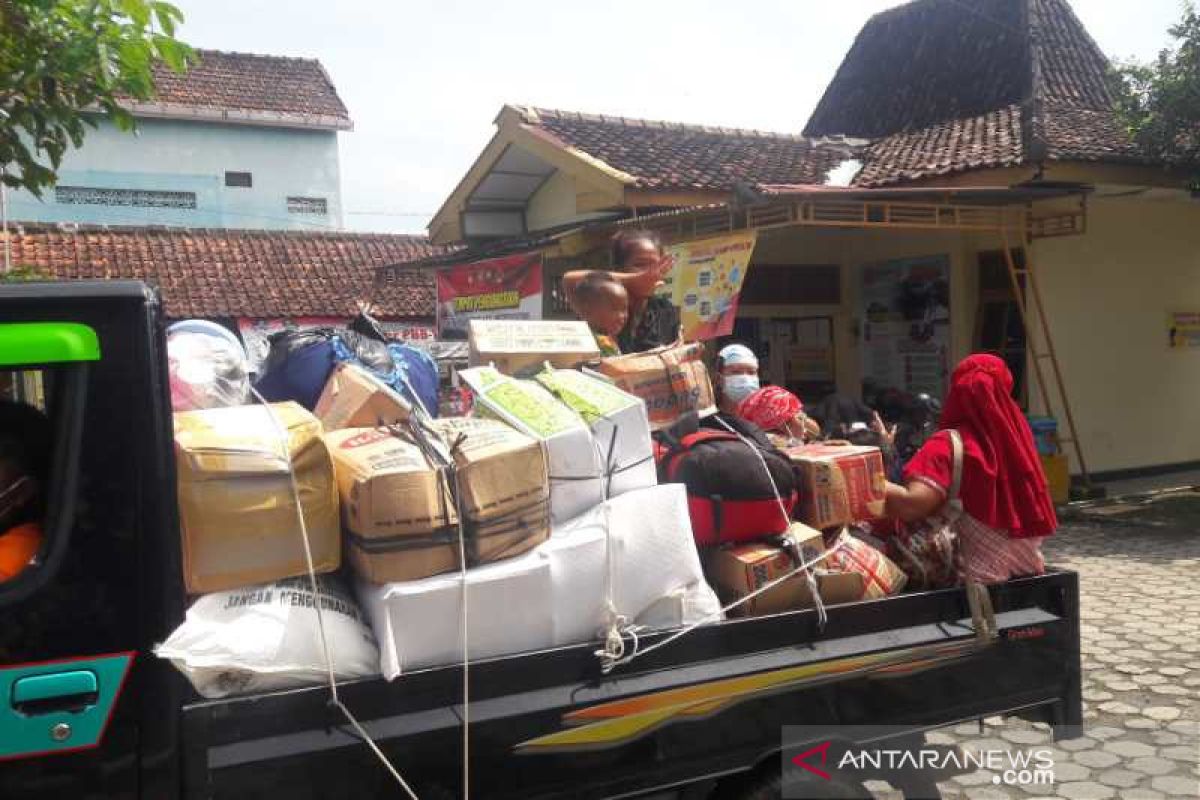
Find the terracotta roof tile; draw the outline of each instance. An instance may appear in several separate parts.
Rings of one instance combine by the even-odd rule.
[[[608,116],[527,107],[518,109],[528,126],[550,136],[562,147],[575,149],[601,161],[613,169],[631,176],[639,188],[662,190],[732,190],[737,183],[823,183],[827,172],[846,159],[844,148],[819,145],[803,136]]]
[[[148,103],[203,111],[256,113],[294,119],[323,120],[349,128],[349,115],[331,80],[318,60],[312,59],[236,53],[201,49],[196,51],[198,59],[185,73],[177,74],[160,63],[154,67],[157,96]]]
[[[874,16],[860,32],[805,129],[806,135],[842,135],[875,138],[856,183],[868,187],[975,169],[1035,162],[1040,159],[1142,161],[1116,117],[1106,79],[1108,61],[1065,0],[917,0]]]
[[[430,244],[425,237],[393,234],[333,233],[132,227],[81,227],[75,230],[42,224],[11,223],[13,264],[30,268],[55,280],[137,278],[160,288],[168,317],[250,317],[349,316],[357,311],[359,300],[372,300],[381,319],[428,318],[435,314],[435,290],[431,273],[416,270],[378,292],[373,288],[375,267],[432,256],[443,249]]]

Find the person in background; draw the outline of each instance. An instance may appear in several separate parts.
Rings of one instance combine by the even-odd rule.
[[[928,440],[904,468],[903,485],[887,484],[885,515],[911,524],[937,514],[947,502],[953,475],[952,445],[948,430],[958,430],[963,443],[962,482],[960,496],[963,512],[954,524],[960,544],[964,579],[994,584],[1016,576],[1043,573],[1042,540],[1056,531],[1057,518],[1030,429],[1020,409],[1012,399],[1013,377],[1004,362],[993,355],[975,354],[961,362],[954,372],[941,419],[941,430]]]
[[[655,295],[655,290],[663,281],[673,266],[673,260],[665,254],[660,239],[653,232],[642,230],[631,230],[618,232],[611,240],[611,262],[614,268],[608,275],[623,286],[628,296],[628,311],[627,322],[616,338],[617,346],[622,353],[641,352],[676,342],[680,334],[680,313],[669,298]],[[568,302],[575,307],[577,290],[592,270],[579,270],[566,273],[561,280]]]
[[[627,290],[606,271],[591,271],[576,286],[573,298],[573,306],[576,312],[588,324],[592,331],[602,355],[609,356],[621,354],[617,339],[628,323],[629,296]]]
[[[778,446],[787,447],[815,439],[820,436],[820,427],[804,413],[803,405],[799,397],[784,388],[776,386],[766,386],[754,392],[739,403],[735,411],[736,416],[753,423],[770,435]]]
[[[869,429],[874,426],[877,415],[866,403],[849,395],[835,393],[824,398],[810,410],[810,414],[829,438],[838,439],[846,439],[854,430]]]
[[[8,581],[20,574],[35,558],[41,547],[43,536],[41,521],[44,511],[42,500],[44,482],[48,469],[50,450],[49,424],[44,415],[35,408],[18,402],[0,401],[0,582]]]
[[[760,389],[759,364],[757,357],[749,347],[741,344],[730,344],[719,350],[717,358],[717,371],[716,392],[720,410],[728,414],[736,415],[738,404]]]

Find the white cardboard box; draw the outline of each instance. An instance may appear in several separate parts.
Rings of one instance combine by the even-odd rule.
[[[590,430],[579,415],[561,403],[535,382],[510,378],[491,367],[479,367],[462,371],[458,374],[475,395],[476,408],[541,441],[545,450],[550,487],[550,510],[553,524],[565,522],[599,505],[604,499],[604,481],[599,456]]]
[[[653,455],[653,446],[645,402],[606,381],[575,370],[545,370],[537,375],[537,381],[559,400],[581,416],[591,429],[606,478],[606,495],[613,497],[638,489],[657,485],[657,473]]]
[[[468,324],[469,362],[471,367],[492,365],[509,376],[539,371],[546,362],[558,367],[571,367],[583,362],[599,359],[600,355],[595,339],[587,323],[581,321],[493,320],[470,320]]]

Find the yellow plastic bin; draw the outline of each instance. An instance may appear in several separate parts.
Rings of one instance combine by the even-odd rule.
[[[1048,486],[1053,502],[1057,505],[1064,505],[1069,501],[1070,483],[1068,457],[1063,453],[1052,455],[1040,455]]]

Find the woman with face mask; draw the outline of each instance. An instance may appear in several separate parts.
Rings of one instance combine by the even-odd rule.
[[[759,365],[756,355],[750,348],[741,344],[730,344],[720,350],[717,359],[717,377],[716,388],[720,410],[725,413],[735,415],[739,404],[761,387],[758,373]]]

